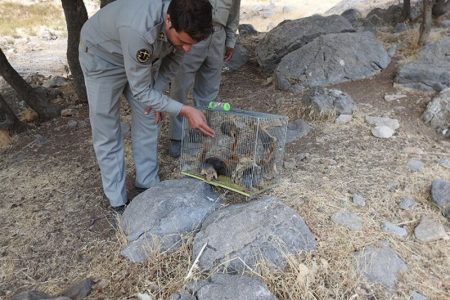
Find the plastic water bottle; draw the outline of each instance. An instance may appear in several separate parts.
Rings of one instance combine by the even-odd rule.
[[[230,103],[226,102],[222,102],[210,101],[208,105],[209,110],[210,109],[219,110],[227,111],[231,110],[231,106]]]

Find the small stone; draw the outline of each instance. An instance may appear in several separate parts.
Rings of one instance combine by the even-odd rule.
[[[439,162],[440,166],[441,166],[445,168],[450,169],[450,160],[448,159],[441,159]]]
[[[407,236],[407,230],[395,224],[388,222],[383,222],[383,231],[396,235],[399,237],[403,238]]]
[[[399,122],[397,119],[393,119],[386,117],[378,117],[366,116],[366,122],[371,125],[378,126],[385,126],[389,127],[393,130],[395,130],[399,128],[400,126]]]
[[[394,57],[397,51],[397,45],[394,45],[392,46],[387,49],[387,53],[391,58]]]
[[[285,169],[290,170],[292,170],[296,168],[296,163],[295,159],[291,158],[289,158],[285,160],[283,164]]]
[[[425,296],[415,291],[412,291],[410,294],[410,300],[426,300],[429,299]]]
[[[401,209],[406,210],[410,210],[414,208],[417,204],[413,199],[409,198],[406,198],[402,199],[399,205]]]
[[[365,206],[365,201],[364,197],[358,194],[354,194],[356,195],[353,195],[352,200],[354,204],[358,206],[363,207]]]
[[[445,216],[450,219],[450,181],[440,180],[442,179],[437,179],[432,182],[432,186],[431,191],[432,200],[441,210],[444,216]]]
[[[393,136],[394,132],[394,130],[387,126],[381,125],[383,126],[378,126],[372,129],[372,131],[371,131],[374,136],[380,138],[389,138]]]
[[[44,145],[48,143],[48,139],[45,137],[39,134],[38,133],[35,137],[35,138],[34,142],[39,145]]]
[[[385,101],[390,102],[394,101],[407,97],[406,95],[400,94],[394,94],[392,95],[385,95],[384,97]]]
[[[422,170],[424,166],[424,163],[422,161],[414,159],[413,159],[408,162],[408,168],[413,172],[418,172]]]
[[[419,241],[424,242],[429,242],[438,240],[443,239],[447,240],[448,236],[443,225],[436,220],[429,216],[424,216],[419,225],[415,229],[415,236]]]
[[[335,213],[332,217],[332,221],[336,223],[344,226],[350,229],[350,230],[357,231],[362,230],[363,225],[362,224],[362,219],[358,216],[357,215],[347,211],[342,211]]]
[[[78,111],[74,109],[63,109],[61,112],[61,116],[63,117],[67,117],[76,116],[78,113]]]
[[[394,31],[396,33],[400,33],[408,30],[409,28],[407,24],[405,23],[399,23],[395,26]]]
[[[345,114],[341,114],[335,121],[336,124],[344,124],[349,123],[352,119],[352,115]]]
[[[78,123],[76,120],[69,120],[67,124],[68,128],[73,129],[77,127]]]
[[[356,253],[359,272],[370,281],[383,284],[386,287],[392,290],[395,286],[399,274],[403,272],[407,271],[408,267],[399,255],[385,243],[378,246],[368,246],[362,250]]]

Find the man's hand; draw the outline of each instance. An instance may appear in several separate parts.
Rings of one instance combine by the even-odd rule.
[[[226,50],[224,56],[224,60],[227,61],[231,60],[232,57],[234,53],[234,48],[226,47]]]
[[[163,113],[159,112],[155,112],[155,118],[156,124],[159,124],[163,119]],[[144,110],[144,114],[147,115],[153,110],[153,108],[149,106],[147,106]]]
[[[180,115],[186,118],[188,121],[190,128],[197,129],[201,131],[204,134],[210,137],[214,137],[215,133],[214,130],[209,127],[205,116],[202,112],[190,106],[184,105],[183,104],[181,111],[180,110]]]

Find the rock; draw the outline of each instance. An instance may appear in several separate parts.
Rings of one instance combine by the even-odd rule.
[[[286,139],[286,143],[290,143],[297,140],[302,138],[308,134],[313,130],[312,126],[308,124],[308,123],[301,119],[298,119],[298,120],[291,122],[288,123],[287,130]]]
[[[414,200],[409,198],[404,198],[406,199],[402,199],[399,205],[401,209],[406,210],[410,210],[414,208],[417,204]]]
[[[336,223],[344,226],[350,229],[350,230],[357,231],[362,230],[363,226],[362,221],[362,219],[358,216],[357,215],[347,211],[342,211],[335,213],[332,217],[332,221]]]
[[[42,86],[46,88],[55,88],[64,86],[68,84],[68,80],[66,78],[59,76],[53,76],[48,80],[43,82]]]
[[[450,218],[450,182],[445,180],[437,179],[432,182],[432,186],[431,191],[432,201],[440,208],[444,215],[448,218]]]
[[[396,225],[390,222],[383,222],[383,231],[393,234],[401,238],[405,238],[406,237],[408,233],[407,230],[402,227]]]
[[[398,5],[392,5],[386,9],[380,8],[377,7],[369,12],[366,17],[366,21],[371,23],[375,25],[376,26],[381,26],[385,25],[392,26],[398,23],[402,18],[402,7]]]
[[[389,127],[394,131],[400,127],[399,121],[397,119],[393,119],[386,117],[378,117],[366,116],[366,122],[371,125],[378,126],[385,126]]]
[[[409,28],[408,24],[404,23],[397,23],[394,29],[395,34],[396,33],[401,33],[405,31],[409,30]]]
[[[254,25],[248,24],[240,24],[238,27],[239,35],[243,35],[241,36],[248,35],[254,35],[258,34],[257,30],[252,26]]]
[[[263,69],[267,71],[273,71],[282,58],[289,53],[298,49],[309,43],[321,35],[333,33],[348,32],[354,31],[352,25],[343,17],[336,15],[326,17],[315,15],[310,17],[294,20],[290,20],[284,21],[267,33],[258,45],[256,49],[256,54],[258,62]]]
[[[410,171],[414,172],[418,172],[422,171],[423,167],[424,167],[424,163],[422,161],[414,159],[413,159],[409,161],[407,165],[410,170]]]
[[[311,109],[314,114],[319,116],[323,115],[344,114],[352,114],[356,109],[356,105],[350,95],[339,90],[334,89],[330,89],[319,87],[315,87],[306,92],[302,99],[303,104]]]
[[[397,45],[392,45],[394,46],[390,46],[387,50],[387,52],[390,58],[393,58],[397,52],[397,47],[398,49]]]
[[[428,91],[441,91],[450,86],[450,62],[448,49],[450,49],[450,36],[433,43],[429,44],[424,47],[419,54],[417,59],[400,67],[397,75],[395,81],[404,87]]]
[[[64,117],[70,117],[78,115],[78,111],[76,109],[72,109],[68,108],[70,109],[65,109],[61,110],[61,116]]]
[[[450,169],[450,160],[448,159],[442,159],[439,161],[439,165],[440,165],[445,168]]]
[[[422,116],[425,123],[430,124],[434,128],[442,132],[445,131],[450,130],[450,88],[448,88],[443,91],[437,96],[428,104],[426,109]]]
[[[45,137],[39,134],[35,135],[35,137],[34,143],[35,143],[39,145],[44,145],[48,143],[48,139]]]
[[[276,297],[269,291],[264,283],[251,277],[240,275],[216,274],[206,280],[202,280],[188,286],[191,291],[197,297],[193,299],[201,300],[222,299],[230,299],[260,300],[276,300]]]
[[[207,242],[208,246],[200,257],[198,264],[201,269],[209,271],[220,265],[220,269],[224,269],[240,273],[248,267],[255,268],[259,260],[264,258],[271,268],[284,268],[286,256],[304,251],[315,250],[317,246],[314,236],[301,217],[292,209],[273,197],[266,197],[252,202],[229,206],[213,213],[205,220],[199,233],[195,236],[193,248],[193,260],[197,257],[201,248]]]
[[[352,200],[353,203],[358,206],[363,207],[365,206],[365,201],[364,197],[358,194],[354,194],[356,195],[353,195]]]
[[[400,94],[395,94],[393,95],[385,95],[384,97],[385,101],[390,102],[402,99],[407,97],[406,95]]]
[[[386,244],[383,244],[378,246],[369,246],[358,252],[356,254],[359,272],[371,282],[379,283],[390,289],[394,288],[396,283],[398,274],[407,270],[407,266],[403,260]]]
[[[362,15],[361,12],[355,9],[348,9],[342,13],[341,16],[347,19],[353,27],[355,27],[359,26],[360,20],[362,19]]]
[[[68,128],[73,129],[75,129],[77,127],[78,123],[76,120],[69,120],[67,124]]]
[[[372,33],[366,32],[358,32],[356,33],[351,33],[329,34],[321,36],[304,46],[284,56],[275,71],[275,79],[276,87],[282,90],[286,90],[296,93],[302,92],[305,88],[310,87],[320,86],[367,78],[378,73],[387,67],[390,63],[390,59],[382,43],[378,41]]]
[[[352,115],[342,114],[337,118],[336,117],[335,123],[341,125],[346,124],[350,122],[351,122],[352,118],[353,118]]]
[[[178,292],[170,296],[169,300],[198,300],[198,298],[189,293],[185,291],[180,291],[182,292]]]
[[[26,291],[15,295],[10,299],[15,300],[37,300],[48,299],[52,297],[40,291],[39,291]]]
[[[427,300],[428,298],[421,294],[415,291],[412,291],[410,294],[410,300]]]
[[[444,226],[430,216],[426,216],[422,218],[422,219],[419,225],[416,227],[414,232],[417,239],[422,242],[429,242],[438,240],[443,239],[447,240],[448,236],[445,230]]]
[[[175,250],[180,246],[182,239],[182,235],[197,230],[206,216],[216,209],[218,206],[219,195],[207,184],[197,180],[189,178],[163,181],[141,193],[128,205],[122,216],[121,222],[121,226],[125,234],[127,235],[128,245],[123,249],[122,254],[134,262],[143,262],[148,255],[150,248],[156,245],[160,245],[161,250]]]
[[[71,286],[61,293],[61,295],[68,298],[72,300],[80,300],[85,298],[91,293],[94,282],[91,278],[87,278]]]
[[[390,127],[381,125],[383,126],[377,126],[374,128],[371,131],[374,136],[380,138],[388,138],[392,137],[395,132]]]
[[[293,158],[289,159],[286,159],[283,164],[284,168],[288,170],[292,170],[296,168],[296,160]]]

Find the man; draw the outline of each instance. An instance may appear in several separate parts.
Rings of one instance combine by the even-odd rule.
[[[127,203],[126,178],[123,140],[120,124],[120,104],[119,97],[124,93],[132,109],[132,124],[131,129],[133,152],[136,169],[135,187],[145,189],[159,182],[158,171],[157,146],[159,130],[160,111],[187,117],[190,127],[198,129],[208,136],[213,136],[214,132],[207,124],[204,114],[190,106],[184,105],[160,93],[169,83],[181,61],[183,52],[188,52],[194,44],[208,37],[212,31],[211,4],[206,0],[117,0],[103,8],[85,23],[81,32],[79,57],[84,75],[88,97],[94,149],[100,167],[104,192],[112,207],[121,213]],[[159,70],[155,67],[160,64]]]
[[[209,101],[214,101],[218,95],[221,78],[221,72],[224,60],[227,61],[232,58],[236,41],[235,33],[237,29],[239,22],[240,0],[210,0],[213,7],[213,14],[214,32],[210,37],[199,43],[193,46],[191,51],[184,56],[183,63],[172,82],[171,91],[171,97],[178,100],[183,103],[186,103],[189,90],[193,85],[193,94],[194,102],[197,107],[206,107]],[[177,159],[180,155],[181,149],[182,128],[182,116],[173,116],[171,118],[171,126],[170,130],[171,138],[169,149],[169,155]]]

